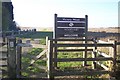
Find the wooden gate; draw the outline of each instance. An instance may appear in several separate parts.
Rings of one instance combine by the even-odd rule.
[[[93,76],[91,75],[106,74],[111,74],[109,73],[114,72],[115,66],[116,68],[116,52],[117,54],[116,50],[116,46],[117,42],[116,41],[113,43],[98,43],[98,41],[94,39],[87,39],[87,43],[81,43],[81,42],[86,40],[84,39],[53,39],[48,41],[48,56],[47,54],[48,58],[48,78],[54,79],[53,78],[56,76],[62,76],[79,75],[89,75]],[[78,69],[80,70],[68,70],[70,71],[64,70],[65,71],[60,70],[58,65],[56,65],[60,62],[86,62],[86,65],[83,65],[84,70]],[[72,52],[87,52],[87,53],[87,55],[90,54],[93,56],[91,57],[87,57],[89,56],[84,57],[70,58],[58,58],[58,53],[61,54],[58,52],[69,52],[69,54],[72,54]],[[110,53],[114,55],[112,56],[111,56],[108,54],[103,53],[97,50],[98,47],[109,47],[113,48],[113,53]],[[107,66],[101,63],[101,61],[107,61],[111,63],[114,68],[113,70],[111,70],[111,66],[107,65]],[[97,69],[97,65],[101,66],[103,69],[101,70]],[[91,61],[92,61],[91,65],[89,64],[88,66],[88,62]],[[89,66],[91,66],[90,70],[89,67]],[[86,46],[87,48],[87,49],[85,48]],[[83,55],[83,53],[80,54]],[[90,50],[90,53],[88,53],[89,52]]]

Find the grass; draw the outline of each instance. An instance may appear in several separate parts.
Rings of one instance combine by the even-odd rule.
[[[34,57],[38,55],[38,53],[39,55],[41,51],[42,53],[43,49],[39,48],[34,48],[28,52],[27,55],[23,56],[22,57],[22,76],[26,77],[30,77],[32,74],[36,74],[41,72],[42,71],[43,73],[43,70],[39,69],[39,67],[35,66],[30,66],[30,63],[32,59],[31,56],[35,56]],[[46,62],[41,60],[37,60],[34,64],[38,65],[42,65],[46,66]]]
[[[62,70],[66,69],[64,68],[73,67],[81,67],[82,63],[83,62],[58,62],[58,67]],[[61,58],[76,58],[80,57],[78,58],[82,57],[82,53],[78,52],[74,53],[72,53],[68,52],[70,53],[66,52],[61,53],[63,52],[57,54],[59,55],[56,57]]]

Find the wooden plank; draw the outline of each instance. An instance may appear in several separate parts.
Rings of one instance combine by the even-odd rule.
[[[102,56],[105,57],[112,57],[106,54],[107,53],[100,52],[98,51],[97,53]]]
[[[31,44],[33,48],[46,48],[47,50],[47,46],[45,45],[35,44]]]
[[[7,47],[0,47],[0,51],[3,52],[1,51],[6,51],[7,53]]]
[[[3,57],[1,58],[0,59],[1,60],[7,60],[7,57]]]
[[[16,46],[27,47],[40,48],[47,48],[47,46],[45,45],[35,44],[25,43],[21,43]]]
[[[60,47],[86,47],[84,46],[91,47],[95,47],[95,45],[93,44],[62,44],[58,43],[57,45],[53,44],[54,48],[55,46]],[[97,47],[112,47],[114,45],[112,44],[97,44]]]
[[[0,64],[0,67],[7,67],[7,64]]]
[[[101,41],[103,40],[98,40],[98,43],[105,44],[103,43],[109,44],[111,42]]]
[[[43,50],[40,54],[36,56],[34,60],[32,60],[30,64],[32,64],[37,60],[41,58],[41,56],[43,56],[47,51],[47,49]]]
[[[53,79],[54,78],[53,71],[53,41],[50,41],[49,39],[48,44],[48,51],[47,56],[48,60],[47,63],[48,73],[47,77],[50,79]]]
[[[69,62],[72,61],[70,62],[75,61],[86,61],[84,60],[89,61],[106,61],[113,60],[113,58],[108,58],[100,57],[98,58],[85,58],[87,59],[83,58],[64,58],[58,59],[54,59],[54,62],[56,60],[58,62]]]
[[[120,42],[115,43],[118,45],[120,45]]]
[[[26,47],[32,47],[32,45],[27,43],[20,43],[18,44],[17,45],[17,46]]]
[[[56,51],[61,52],[74,52],[85,51],[85,49],[59,49]],[[93,51],[93,49],[87,49],[87,51]]]
[[[36,59],[38,59],[47,52],[47,49],[43,50],[40,54],[36,56]]]
[[[95,70],[87,71],[82,71],[76,70],[72,70],[70,71],[57,71],[53,74],[56,76],[64,76],[77,75],[88,75],[92,76],[92,75],[105,74],[109,74],[111,72],[109,71],[101,70],[100,72],[99,70],[93,71]]]
[[[7,61],[2,61],[4,60],[0,61],[0,67],[7,67]]]
[[[1,47],[8,44],[6,42],[2,42],[1,44],[0,42],[0,47]]]
[[[109,68],[103,64],[102,64],[99,62],[95,61],[95,63],[96,63],[106,70],[109,70]]]

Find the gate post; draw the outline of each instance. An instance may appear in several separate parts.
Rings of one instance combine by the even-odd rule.
[[[96,58],[97,56],[97,39],[96,37],[93,41],[95,46],[93,50],[94,50],[92,54],[92,58]],[[97,65],[95,61],[93,61],[93,63],[92,68],[95,69],[96,69],[96,65]]]
[[[114,47],[113,45],[114,51],[113,55],[114,53],[113,60],[113,68],[115,73],[116,69],[116,65],[117,53],[117,41],[114,41]]]
[[[110,55],[113,59],[114,57],[114,47],[109,47],[109,57]],[[109,61],[109,70],[112,71],[113,65],[113,61]],[[109,42],[114,44],[114,40],[110,39],[108,39],[108,43]]]
[[[56,59],[57,59],[57,46],[55,46],[54,51],[54,59]],[[55,60],[54,62],[54,66],[56,70],[57,68],[57,61]],[[57,45],[57,40],[55,40],[55,45]]]
[[[16,70],[17,74],[17,78],[20,78],[21,74],[21,59],[22,47],[18,45],[23,42],[22,41],[21,39],[18,39],[17,44],[18,44],[17,47],[17,59],[16,57],[17,61],[16,60],[17,68]]]
[[[85,47],[85,51],[83,53],[83,58],[85,58],[85,61],[83,61],[83,66],[87,66],[87,60],[86,62],[87,56],[87,46],[88,48],[87,43],[88,30],[88,17],[89,16],[85,15],[85,23],[86,21],[85,26],[85,36],[82,38],[86,40],[84,41]]]
[[[48,49],[47,60],[48,58],[47,65],[48,71],[48,75],[47,75],[50,80],[53,80],[54,79],[53,70],[53,41],[50,41],[49,39],[48,44]]]
[[[47,35],[46,37],[46,46],[48,46],[48,39],[49,39]]]
[[[16,78],[16,38],[14,37],[10,37],[12,36],[8,37],[8,74],[9,78]]]

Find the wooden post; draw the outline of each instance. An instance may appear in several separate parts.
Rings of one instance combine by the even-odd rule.
[[[109,57],[110,55],[113,59],[114,57],[114,47],[109,47]],[[109,61],[109,70],[111,71],[112,70],[113,62],[114,61]],[[114,40],[109,39],[108,42],[113,43],[114,45]]]
[[[20,78],[21,74],[21,59],[22,47],[18,45],[17,46],[17,56],[16,61],[17,59],[16,63],[17,61],[16,65],[17,63],[17,70],[16,68],[17,72],[16,70],[17,74],[17,78]],[[20,39],[18,39],[17,44],[23,43],[22,42],[22,40]]]
[[[51,80],[55,79],[54,78],[53,71],[53,41],[50,41],[49,39],[48,44],[48,52],[47,56],[48,60],[47,62],[48,74],[48,78]]]
[[[54,51],[54,59],[56,59],[57,59],[57,46],[55,46]],[[55,60],[54,62],[54,66],[56,70],[57,68],[57,61]],[[57,45],[57,41],[55,39],[55,45]]]
[[[97,57],[96,53],[97,55],[97,38],[96,38],[92,41],[94,41],[94,46],[95,44],[94,50],[92,54],[92,58],[96,58]],[[96,63],[97,62],[93,61],[93,65],[92,68],[95,69],[96,69]]]
[[[57,14],[54,15],[55,20],[54,27],[55,25],[54,29],[54,31],[53,38],[56,39],[57,37]],[[57,57],[57,47],[55,46],[54,51],[54,59],[58,58]],[[54,67],[57,68],[57,62],[55,60],[54,65]],[[56,45],[57,45],[57,41],[55,41],[55,45]]]
[[[46,46],[48,46],[48,36],[46,36]]]
[[[114,47],[113,45],[114,51],[113,55],[114,53],[113,59],[114,57],[113,62],[113,68],[115,72],[116,70],[116,65],[117,53],[117,44],[116,46],[117,41],[114,41]]]
[[[55,25],[54,30],[53,38],[56,39],[57,37],[57,31],[56,33],[57,29],[57,14],[54,15],[55,20],[54,27]]]
[[[86,57],[87,59],[87,44],[86,46],[87,42],[87,37],[88,25],[88,17],[89,16],[85,15],[85,22],[86,20],[85,27],[85,38],[84,36],[85,40],[84,42],[85,44],[85,52],[83,52],[83,58],[85,58],[85,61],[83,62],[83,66],[86,66],[87,64]]]
[[[14,37],[8,37],[8,74],[9,78],[16,78],[16,38]]]

